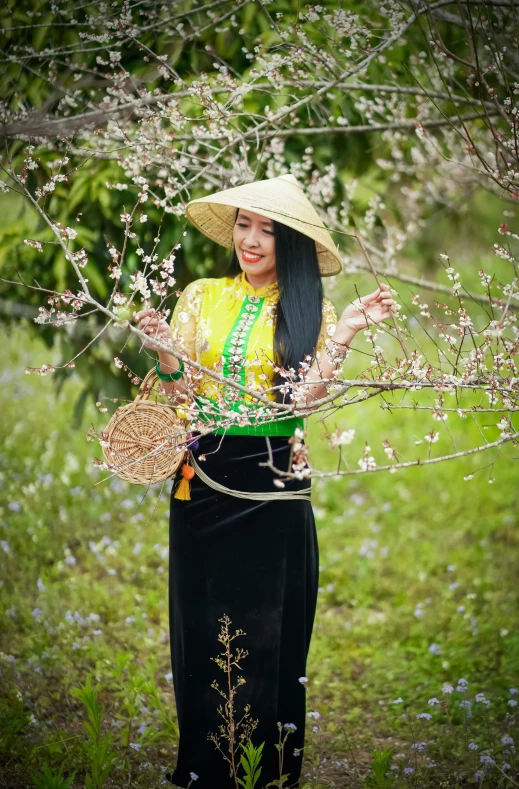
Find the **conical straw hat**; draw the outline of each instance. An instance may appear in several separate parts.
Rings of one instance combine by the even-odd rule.
[[[236,208],[247,209],[262,216],[275,220],[315,240],[319,265],[322,276],[336,275],[342,271],[342,264],[340,254],[323,222],[292,174],[277,177],[253,182],[221,191],[189,202],[186,206],[186,216],[201,232],[222,246],[231,248],[233,243],[233,231]]]

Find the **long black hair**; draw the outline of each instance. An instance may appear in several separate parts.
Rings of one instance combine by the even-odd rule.
[[[307,354],[313,356],[322,322],[323,288],[318,261],[315,241],[307,236],[273,219],[275,246],[277,281],[280,296],[276,312],[274,338],[274,360],[277,366],[288,370],[292,367],[297,373]],[[234,276],[240,273],[241,269],[235,248],[224,276]],[[274,386],[279,386],[290,381],[279,373],[275,373]],[[286,395],[278,389],[275,396],[278,402],[286,401]],[[237,208],[235,219],[239,213]]]

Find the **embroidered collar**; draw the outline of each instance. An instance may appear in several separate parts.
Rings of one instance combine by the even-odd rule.
[[[279,296],[279,291],[277,282],[255,289],[253,287],[246,278],[245,274],[242,270],[234,279],[233,288],[243,296],[248,295],[260,297],[264,297],[270,299],[277,299]]]

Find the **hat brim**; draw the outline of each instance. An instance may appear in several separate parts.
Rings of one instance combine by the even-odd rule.
[[[341,257],[321,219],[300,188],[279,178],[256,182],[233,188],[191,201],[185,206],[186,217],[205,235],[226,248],[232,248],[236,209],[247,209],[262,216],[279,222],[306,235],[315,241],[319,267],[322,276],[334,276],[342,271]],[[264,187],[265,183],[271,188],[269,192]],[[273,181],[279,182],[273,190]]]

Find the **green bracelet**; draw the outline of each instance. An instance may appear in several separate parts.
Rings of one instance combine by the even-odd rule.
[[[184,362],[179,358],[179,368],[177,372],[168,374],[163,373],[160,368],[160,359],[156,365],[156,373],[159,378],[164,381],[173,381],[177,380],[181,378],[184,372]]]

